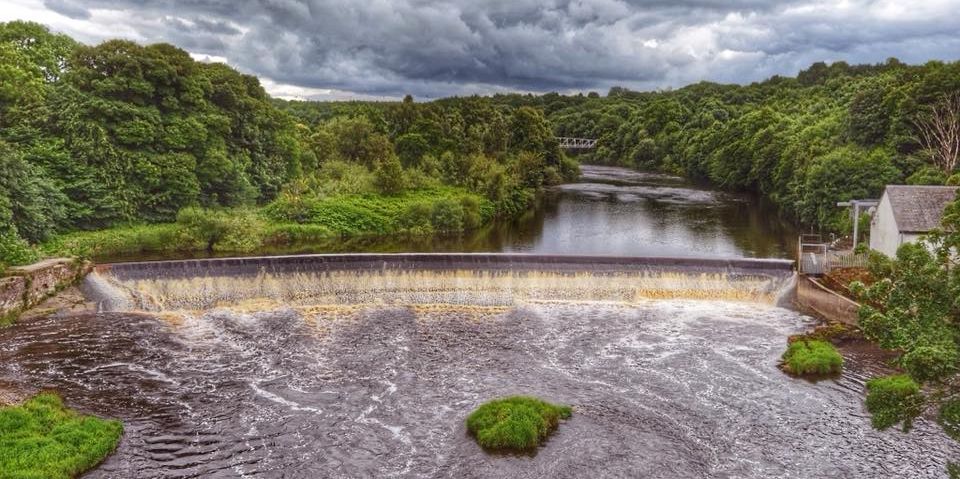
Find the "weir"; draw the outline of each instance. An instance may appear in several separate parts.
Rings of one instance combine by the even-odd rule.
[[[607,301],[634,302],[651,299],[697,299],[741,301],[775,304],[793,288],[793,261],[774,259],[744,259],[578,256],[489,253],[465,254],[415,254],[328,254],[100,264],[85,282],[85,292],[105,310],[202,310],[264,299],[288,306],[377,304],[384,305],[447,304],[461,305],[506,306],[539,301]]]

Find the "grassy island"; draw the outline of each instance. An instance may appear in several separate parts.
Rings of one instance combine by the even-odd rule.
[[[801,375],[818,375],[835,374],[840,372],[843,364],[843,358],[831,343],[821,340],[798,340],[789,344],[787,351],[782,356],[784,370],[790,374]]]
[[[560,420],[570,418],[572,411],[571,407],[555,405],[533,397],[523,396],[513,396],[488,402],[477,408],[467,419],[467,428],[476,438],[478,443],[484,448],[498,450],[525,451],[536,448],[559,424]]]
[[[116,448],[123,431],[122,423],[112,420],[106,420],[91,416],[84,416],[66,408],[58,396],[51,393],[42,393],[28,400],[21,405],[0,408],[0,477],[65,479],[75,477],[97,465]]]

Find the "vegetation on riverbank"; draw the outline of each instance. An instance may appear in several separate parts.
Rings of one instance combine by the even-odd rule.
[[[569,418],[572,413],[571,407],[555,405],[533,397],[523,396],[513,396],[484,403],[471,413],[466,422],[468,430],[474,435],[478,443],[484,448],[498,450],[526,451],[536,448],[554,430],[558,427],[560,420]]]
[[[283,195],[264,209],[217,209],[183,208],[173,223],[134,225],[89,232],[77,232],[59,236],[43,244],[40,248],[44,255],[89,257],[156,252],[189,252],[206,251],[248,253],[265,246],[278,246],[307,243],[344,236],[397,234],[416,235],[457,232],[475,228],[488,221],[495,215],[495,206],[485,197],[455,187],[440,187],[432,189],[410,190],[393,196],[373,195],[345,195],[330,197]]]
[[[61,399],[53,393],[42,393],[28,400],[21,405],[0,408],[0,477],[64,479],[76,477],[98,464],[115,449],[123,432],[121,422],[80,415],[64,407]]]
[[[801,375],[822,375],[837,374],[842,370],[843,358],[832,344],[824,340],[802,339],[790,342],[782,357],[784,370],[790,374]]]
[[[850,288],[860,301],[859,324],[866,338],[889,350],[896,352],[894,364],[902,369],[904,374],[874,379],[868,382],[867,407],[873,417],[874,427],[885,428],[901,423],[908,430],[914,419],[922,415],[937,417],[945,432],[955,439],[960,440],[960,361],[960,312],[957,301],[960,296],[960,261],[955,252],[960,251],[960,199],[946,207],[939,232],[935,230],[919,243],[905,243],[898,249],[895,259],[877,253],[871,254],[868,267],[871,283],[853,282]],[[959,473],[954,465],[950,474]]]
[[[860,65],[815,63],[793,77],[777,76],[749,85],[727,85],[703,82],[672,90],[641,92],[612,87],[607,96],[503,95],[497,100],[514,106],[527,105],[543,108],[559,136],[599,138],[598,149],[580,154],[581,162],[660,170],[707,181],[722,188],[758,192],[770,198],[790,220],[831,229],[849,228],[849,215],[835,203],[855,198],[877,198],[886,183],[943,184],[955,171],[957,158],[926,142],[923,134],[935,109],[960,100],[960,62],[931,61],[923,65],[908,65],[892,58],[882,64]]]
[[[913,421],[920,413],[923,402],[923,396],[920,392],[919,384],[907,375],[894,375],[872,379],[866,383],[867,390],[866,407],[871,416],[873,426],[879,429],[885,429],[901,423],[904,431],[909,431]]]
[[[562,153],[540,109],[513,107],[476,97],[425,103],[406,101],[377,104],[347,103],[332,107],[310,103],[291,103],[270,99],[255,77],[238,73],[227,65],[196,62],[184,51],[169,44],[143,45],[118,39],[89,47],[37,24],[17,21],[0,24],[0,264],[22,264],[36,258],[30,244],[86,244],[107,251],[94,240],[103,239],[116,250],[155,249],[172,227],[168,224],[197,212],[229,210],[211,222],[250,221],[263,217],[266,233],[249,241],[236,238],[179,238],[195,246],[247,250],[251,244],[300,236],[410,232],[461,231],[497,216],[511,216],[525,211],[539,188],[577,176],[576,164]],[[120,227],[116,240],[110,233],[69,235]]]

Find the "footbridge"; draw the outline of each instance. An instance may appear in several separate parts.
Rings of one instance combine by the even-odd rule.
[[[561,148],[568,149],[590,149],[595,148],[598,140],[596,139],[568,137],[556,137],[559,143]]]

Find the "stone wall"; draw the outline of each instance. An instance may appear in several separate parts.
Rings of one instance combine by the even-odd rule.
[[[857,325],[858,319],[859,304],[831,290],[812,277],[806,276],[799,276],[796,293],[796,303],[800,308],[814,313],[828,320],[837,321],[851,325]]]
[[[92,269],[92,265],[88,262],[67,258],[54,258],[41,261],[32,265],[10,268],[7,272],[7,276],[0,278],[0,325],[11,322],[20,313],[38,304],[62,289],[78,281]]]

